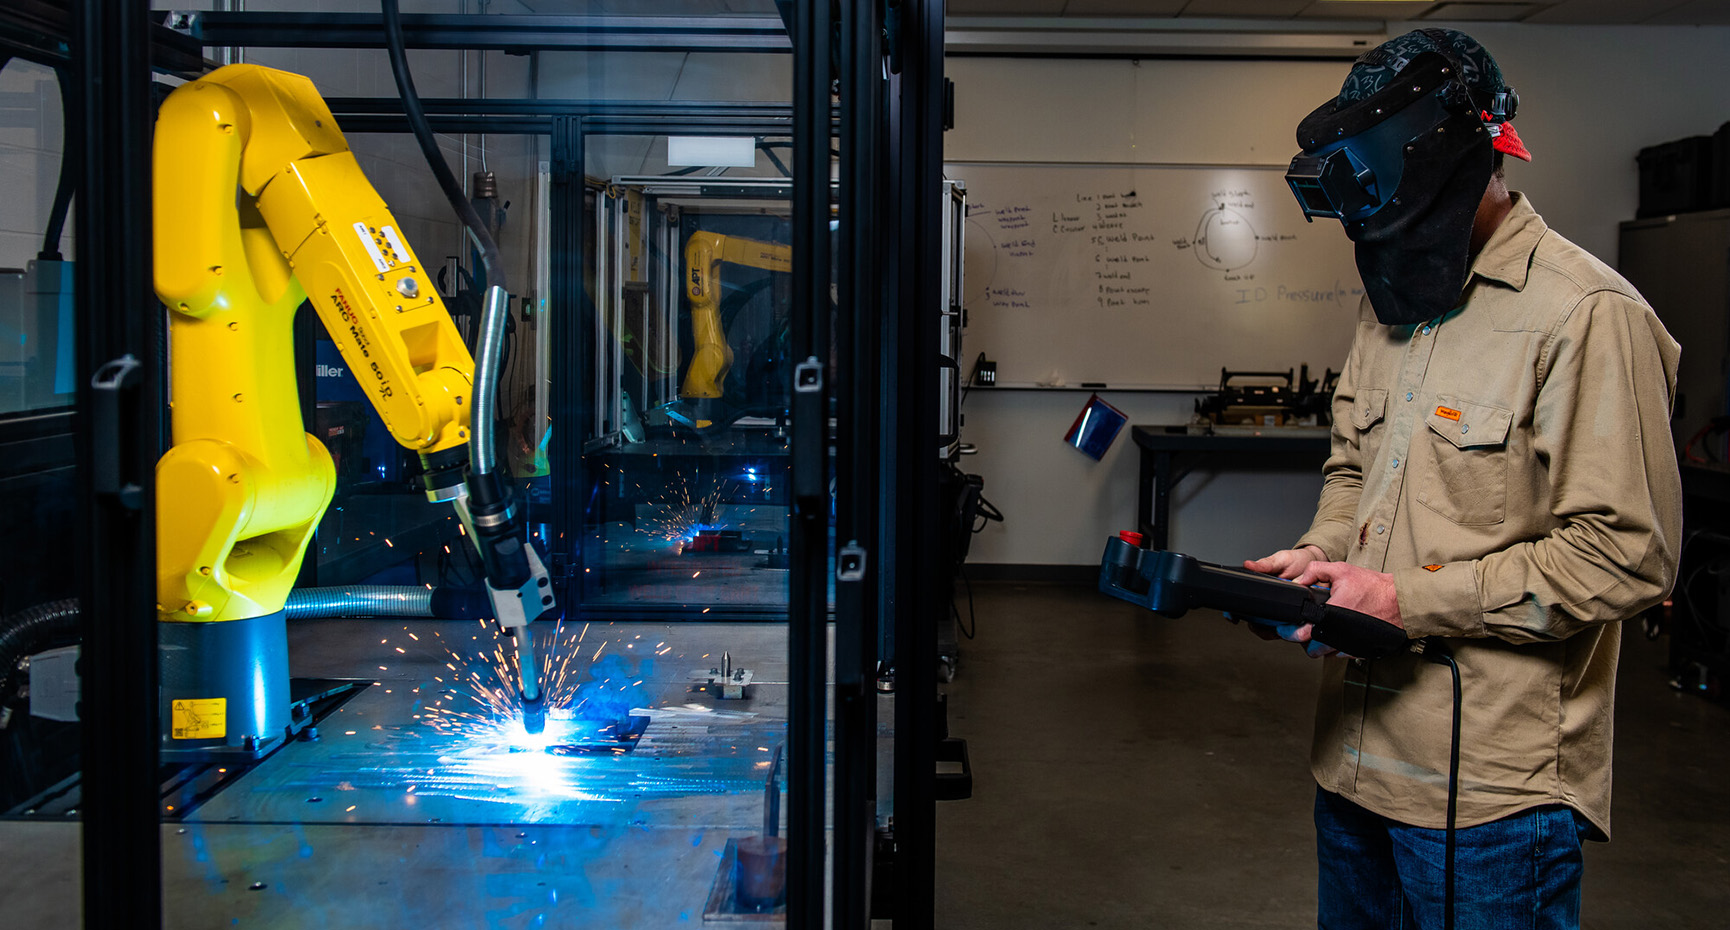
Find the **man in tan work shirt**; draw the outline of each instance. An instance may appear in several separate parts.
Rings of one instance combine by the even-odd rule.
[[[1485,49],[1458,31],[1431,29],[1400,36],[1358,60],[1339,96],[1299,125],[1300,154],[1288,176],[1307,214],[1340,217],[1354,243],[1366,290],[1352,349],[1334,398],[1332,450],[1316,518],[1298,544],[1245,566],[1330,590],[1330,601],[1400,626],[1421,650],[1370,661],[1335,656],[1325,660],[1312,754],[1320,871],[1319,922],[1323,928],[1579,927],[1582,838],[1609,838],[1612,713],[1621,624],[1662,600],[1674,582],[1680,538],[1680,488],[1669,423],[1679,350],[1635,289],[1607,266],[1548,228],[1527,199],[1504,185],[1501,157],[1531,158],[1509,123],[1518,100]],[[1318,656],[1334,653],[1302,627],[1278,631]],[[1451,777],[1456,685],[1460,694],[1457,780]],[[1457,816],[1450,821],[1450,786],[1457,792]]]

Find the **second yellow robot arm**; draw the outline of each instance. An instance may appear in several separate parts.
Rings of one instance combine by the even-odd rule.
[[[790,245],[764,242],[707,231],[697,231],[690,236],[685,246],[686,292],[690,301],[694,352],[681,388],[681,397],[688,399],[709,399],[722,397],[724,381],[733,360],[733,353],[725,338],[720,313],[720,276],[723,263],[781,272],[792,271],[792,250]]]

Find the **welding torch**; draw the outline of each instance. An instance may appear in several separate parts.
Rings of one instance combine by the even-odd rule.
[[[518,653],[525,729],[539,734],[545,726],[545,698],[541,691],[529,623],[555,608],[548,572],[526,534],[526,524],[507,476],[495,469],[494,429],[498,380],[508,304],[504,269],[495,239],[457,183],[439,149],[416,90],[408,63],[398,0],[381,0],[386,48],[408,122],[433,175],[475,246],[489,286],[485,294],[481,331],[476,349],[467,472],[456,478],[464,463],[454,459],[440,463],[447,474],[441,481],[428,459],[428,497],[439,501],[453,496],[434,497],[434,483],[442,483],[455,494],[453,502],[483,562],[488,597],[499,624],[514,636]]]
[[[494,442],[495,408],[500,355],[509,297],[500,286],[492,286],[486,291],[477,356],[468,467],[464,491],[455,498],[455,506],[481,558],[489,601],[501,627],[513,635],[518,653],[524,724],[529,733],[541,733],[545,724],[545,699],[538,681],[538,667],[529,623],[555,608],[550,579],[538,552],[526,536],[526,523],[513,488],[496,466]]]

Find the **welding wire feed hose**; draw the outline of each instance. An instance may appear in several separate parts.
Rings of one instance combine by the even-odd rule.
[[[407,61],[398,0],[381,0],[387,45],[393,73],[409,121],[417,141],[444,194],[478,249],[488,287],[485,297],[481,334],[474,351],[476,358],[476,393],[471,415],[471,471],[478,476],[492,473],[496,457],[493,446],[498,374],[509,294],[497,243],[450,170],[427,121]]]
[[[471,419],[472,438],[470,444],[471,472],[476,475],[489,475],[495,468],[495,432],[498,379],[509,296],[501,286],[493,285],[486,290],[481,328],[476,352],[475,391]]]
[[[64,599],[44,603],[0,618],[0,698],[11,691],[9,679],[17,672],[17,667],[23,659],[57,640],[76,638],[80,632],[80,608],[78,599]]]
[[[404,105],[405,114],[425,158],[447,199],[479,251],[487,282],[504,288],[506,281],[497,244],[451,172],[427,120],[407,62],[398,0],[381,0],[386,43],[394,78]]]

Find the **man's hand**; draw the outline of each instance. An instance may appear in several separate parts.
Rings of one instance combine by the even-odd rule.
[[[1244,561],[1243,567],[1250,570],[1287,579],[1294,579],[1304,572],[1311,563],[1317,561],[1325,561],[1326,555],[1316,546],[1311,545],[1296,549],[1281,550],[1261,559]]]
[[[1244,562],[1244,567],[1253,571],[1276,575],[1306,586],[1324,585],[1329,587],[1328,603],[1375,617],[1403,629],[1392,575],[1373,571],[1343,562],[1329,562],[1318,547],[1307,546],[1300,549],[1278,551],[1262,559]],[[1263,639],[1279,638],[1304,645],[1307,654],[1316,657],[1337,654],[1338,650],[1312,640],[1313,626],[1282,624],[1271,626],[1252,622],[1249,629]]]
[[[1312,563],[1327,558],[1319,547],[1310,545],[1295,549],[1281,550],[1261,559],[1244,561],[1243,565],[1246,569],[1290,580],[1300,576]],[[1311,658],[1334,654],[1336,650],[1311,640],[1312,627],[1307,624],[1270,624],[1249,618],[1246,624],[1248,631],[1264,640],[1282,639],[1302,645]]]
[[[1329,588],[1328,603],[1375,617],[1403,629],[1393,576],[1342,562],[1314,561],[1299,575],[1293,579],[1296,583],[1308,586],[1324,584]]]

